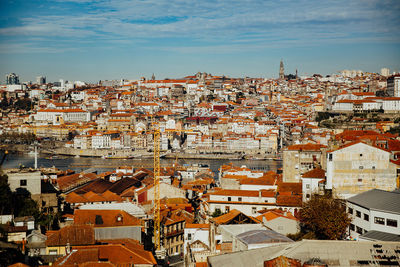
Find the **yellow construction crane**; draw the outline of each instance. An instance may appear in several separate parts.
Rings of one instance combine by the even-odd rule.
[[[160,210],[161,212],[160,195],[160,142],[161,132],[157,124],[153,122],[152,125],[153,125],[154,159],[154,170],[153,168],[154,176],[154,199],[153,214],[154,230],[153,230],[155,250],[156,257],[159,259],[164,259],[166,256],[166,252],[161,243],[161,217]],[[172,130],[178,132],[193,132],[190,130]]]
[[[165,258],[165,251],[161,245],[161,218],[160,212],[161,208],[160,203],[160,137],[161,133],[159,129],[155,129],[153,134],[154,138],[154,171],[153,169],[154,175],[154,205],[153,209],[154,233],[154,241],[156,252],[156,256],[160,259]]]

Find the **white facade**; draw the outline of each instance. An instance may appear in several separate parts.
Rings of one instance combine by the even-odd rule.
[[[92,142],[91,147],[94,149],[110,148],[111,142],[111,137],[112,136],[99,133],[96,133],[98,134],[92,136],[91,140]]]
[[[315,193],[319,192],[320,190],[323,191],[323,188],[324,184],[319,183],[325,179],[315,178],[305,178],[303,177],[301,178],[302,182],[303,202],[305,202],[311,199],[311,196]]]
[[[382,209],[376,209],[375,207],[367,205],[363,206],[350,198],[347,202],[346,200],[347,212],[349,213],[352,220],[351,224],[349,228],[349,234],[352,239],[358,239],[360,235],[364,234],[369,231],[378,231],[392,234],[396,235],[400,235],[400,214],[397,207],[397,211],[389,208],[390,204],[396,203],[396,200],[390,201],[391,202],[388,206],[388,210],[385,210],[384,203]],[[400,194],[398,193],[383,191],[379,193],[388,195],[394,199],[400,199]],[[367,195],[371,193],[375,193],[377,191],[373,190],[362,194]]]
[[[184,230],[184,252],[186,255],[188,245],[189,245],[196,241],[200,241],[206,245],[209,246],[209,227],[208,225],[196,224],[187,224]]]

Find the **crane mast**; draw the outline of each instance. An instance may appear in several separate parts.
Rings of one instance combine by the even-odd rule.
[[[160,183],[159,185],[160,179],[160,133],[159,129],[155,129],[154,132],[154,205],[153,209],[154,225],[154,241],[156,252],[161,250],[161,243],[160,238],[161,240],[160,226],[161,222],[160,213]]]

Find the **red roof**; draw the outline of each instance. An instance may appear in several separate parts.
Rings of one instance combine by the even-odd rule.
[[[311,170],[307,172],[302,175],[303,178],[315,178],[324,179],[325,177],[325,171],[319,168],[318,168]]]
[[[74,213],[74,224],[77,225],[88,225],[86,224],[92,225],[95,227],[106,227],[127,226],[141,226],[141,220],[126,212],[122,210],[83,210],[77,209]]]

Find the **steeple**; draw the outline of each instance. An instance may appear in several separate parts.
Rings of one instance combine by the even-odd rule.
[[[280,62],[279,78],[280,79],[284,79],[284,65],[282,59]]]

